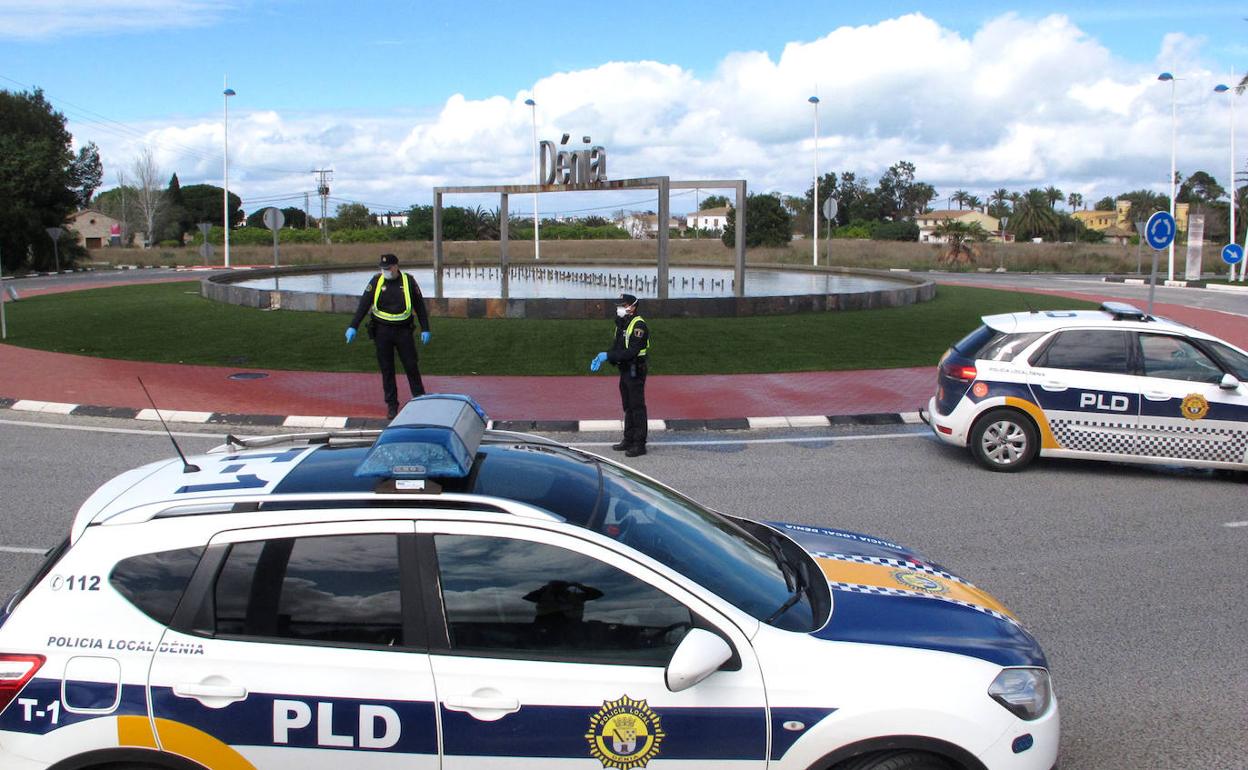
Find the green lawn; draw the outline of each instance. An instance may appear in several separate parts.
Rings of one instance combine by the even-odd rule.
[[[352,346],[344,343],[348,315],[256,310],[208,301],[200,297],[196,281],[105,288],[32,297],[7,305],[9,343],[44,350],[119,359],[271,369],[338,371],[376,371],[374,348],[363,332]],[[965,287],[939,286],[936,300],[902,308],[733,319],[655,319],[651,324],[652,372],[666,374],[749,373],[899,367],[933,365],[946,348],[978,324],[980,315],[1036,309],[1093,307],[1088,303],[1050,296]],[[610,345],[614,326],[611,320],[585,321],[452,319],[432,318],[432,343],[421,350],[421,372],[437,375],[482,374],[585,374],[591,357]]]

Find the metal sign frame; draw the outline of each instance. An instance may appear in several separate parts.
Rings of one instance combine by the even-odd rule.
[[[688,180],[672,181],[667,175],[629,179],[602,181],[584,184],[534,184],[434,187],[433,191],[434,203],[433,242],[435,297],[443,298],[443,267],[442,208],[444,195],[495,193],[500,194],[500,272],[503,277],[503,298],[508,298],[508,234],[509,226],[508,197],[513,194],[614,191],[636,189],[656,189],[658,193],[658,291],[658,299],[668,299],[669,237],[667,223],[670,218],[670,193],[672,189],[734,189],[736,197],[734,296],[744,297],[745,269],[746,180]]]

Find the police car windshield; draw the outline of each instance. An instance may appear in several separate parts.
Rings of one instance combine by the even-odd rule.
[[[605,516],[600,527],[606,534],[678,571],[752,616],[789,630],[811,631],[812,613],[808,597],[794,601],[780,617],[772,618],[777,609],[791,600],[792,595],[780,566],[767,546],[732,522],[663,487],[623,469],[602,463]]]
[[[1217,355],[1227,367],[1231,369],[1237,379],[1241,381],[1248,381],[1248,354],[1239,351],[1226,344],[1219,342],[1209,341],[1208,344],[1213,348]]]

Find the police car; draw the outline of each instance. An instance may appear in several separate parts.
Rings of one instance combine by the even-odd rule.
[[[981,464],[994,471],[1019,471],[1038,455],[1210,468],[1248,470],[1248,353],[1220,339],[1176,322],[1151,316],[1126,303],[1105,303],[1097,311],[1052,311],[993,315],[946,352],[939,363],[937,394],[929,401],[926,418],[941,441],[969,448]]]
[[[758,522],[720,514],[621,464],[536,436],[487,430],[483,412],[464,396],[413,399],[385,430],[235,439],[203,456],[153,463],[108,481],[81,506],[68,538],[0,612],[0,766],[6,770],[332,768],[756,768],[936,770],[999,768],[1049,770],[1058,754],[1059,716],[1044,653],[1015,616],[991,595],[899,544],[823,527]]]

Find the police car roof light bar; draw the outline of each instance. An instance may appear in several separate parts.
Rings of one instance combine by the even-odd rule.
[[[1111,301],[1102,303],[1099,309],[1110,314],[1114,320],[1126,320],[1149,321],[1154,319],[1143,311],[1128,303],[1116,302]]]

